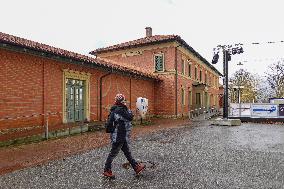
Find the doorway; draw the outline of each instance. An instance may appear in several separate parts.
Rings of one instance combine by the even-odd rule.
[[[66,116],[67,122],[74,122],[83,121],[85,118],[85,111],[84,107],[85,101],[85,81],[81,80],[67,78],[66,81]]]

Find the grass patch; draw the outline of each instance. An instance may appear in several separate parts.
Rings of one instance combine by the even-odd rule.
[[[21,138],[19,138],[12,140],[0,142],[0,147],[15,146],[26,144],[34,143],[35,142],[39,142],[45,140],[42,136],[43,135],[33,135],[33,136]]]
[[[148,126],[153,124],[153,122],[149,119],[145,120],[142,120],[142,122],[141,124],[141,120],[138,120],[132,121],[132,125],[135,127],[140,126]]]

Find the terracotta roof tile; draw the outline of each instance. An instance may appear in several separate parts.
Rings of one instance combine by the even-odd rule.
[[[144,46],[154,44],[163,43],[172,41],[176,41],[182,45],[186,48],[202,61],[218,74],[221,76],[222,74],[204,58],[196,51],[183,40],[180,36],[176,35],[153,35],[155,36],[146,37],[131,41],[122,43],[115,45],[103,48],[99,48],[95,50],[90,52],[90,54],[94,55],[106,52],[110,52],[112,51],[130,48],[141,46]]]
[[[106,68],[119,71],[122,72],[133,74],[140,76],[158,80],[158,77],[153,74],[147,73],[145,73],[134,68],[135,67],[131,68],[119,65],[118,63],[114,63],[104,60],[105,59],[94,58],[84,55],[69,51],[63,49],[57,48],[44,44],[36,42],[22,38],[7,34],[0,32],[0,43],[13,45],[29,49],[36,50],[41,52],[50,53],[54,55],[58,55],[59,56],[68,58],[93,64]]]
[[[90,52],[90,54],[96,55],[94,54],[100,53],[112,51],[120,49],[128,48],[133,47],[140,46],[153,43],[163,42],[176,40],[177,38],[181,38],[177,35],[153,35],[155,36],[146,37],[131,41],[122,43],[115,45],[103,48],[99,48],[95,50]]]

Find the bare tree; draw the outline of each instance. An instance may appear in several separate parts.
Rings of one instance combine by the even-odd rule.
[[[269,84],[272,90],[275,95],[276,98],[283,98],[284,96],[284,59],[282,59],[268,66],[268,70],[266,73],[266,77]]]
[[[274,91],[272,91],[272,90],[266,78],[267,77],[257,75],[254,77],[258,78],[257,92],[256,101],[256,102],[261,103],[267,103],[269,102],[269,98],[271,98],[275,96]]]

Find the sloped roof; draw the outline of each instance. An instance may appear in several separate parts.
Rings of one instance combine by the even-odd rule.
[[[107,47],[101,48],[99,48],[89,53],[94,55],[106,52],[118,50],[134,47],[142,46],[146,45],[155,44],[161,42],[167,42],[172,41],[179,37],[180,36],[174,35],[153,35],[155,36],[146,37],[135,40],[122,43]]]
[[[48,53],[62,57],[84,62],[92,64],[99,66],[103,68],[111,69],[111,70],[123,72],[152,79],[159,79],[156,75],[140,71],[134,68],[131,68],[119,65],[118,63],[115,63],[98,58],[94,58],[84,55],[73,52],[58,48],[53,47],[48,45],[33,41],[18,37],[0,32],[0,43],[4,44],[8,44],[16,46],[25,48],[26,49],[35,50],[41,52]]]
[[[180,36],[176,35],[153,35],[155,36],[151,36],[142,38],[135,40],[122,43],[110,46],[109,47],[99,48],[90,52],[90,54],[95,55],[102,53],[115,51],[117,50],[121,50],[130,48],[143,46],[156,44],[170,42],[176,41],[179,43],[191,52],[203,62],[218,74],[221,75],[223,75],[213,66],[204,58],[196,51],[183,40]]]

